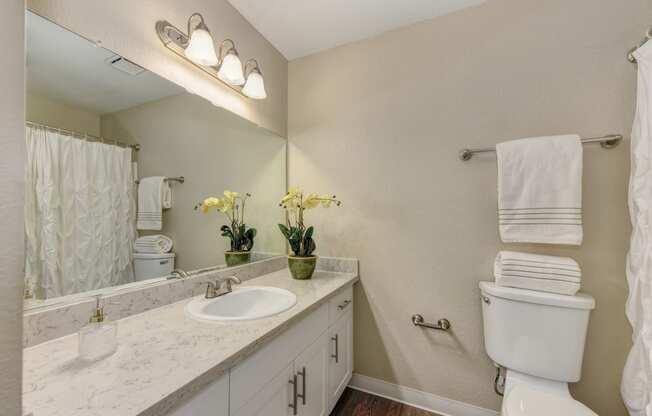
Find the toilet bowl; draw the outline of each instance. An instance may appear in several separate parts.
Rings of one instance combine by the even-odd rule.
[[[492,282],[480,282],[484,330],[485,348],[490,358],[498,365],[506,369],[504,396],[500,416],[598,416],[592,410],[572,397],[569,392],[568,383],[579,381],[590,312],[595,306],[595,301],[591,296],[579,293],[571,296],[498,286]]]
[[[134,269],[135,280],[140,281],[169,275],[174,270],[175,262],[175,253],[163,253],[159,254],[139,253],[133,253]]]
[[[593,411],[570,395],[567,383],[547,380],[529,376],[507,369],[506,386],[501,411],[501,416],[598,416]]]

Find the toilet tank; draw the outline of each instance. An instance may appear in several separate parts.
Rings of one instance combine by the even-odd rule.
[[[140,281],[169,275],[173,270],[175,266],[175,253],[150,254],[148,253],[133,253],[135,281]]]
[[[493,282],[481,282],[480,286],[486,351],[492,360],[501,366],[527,374],[556,381],[571,382],[579,381],[590,311],[595,307],[594,297],[584,294],[571,296],[498,286]]]

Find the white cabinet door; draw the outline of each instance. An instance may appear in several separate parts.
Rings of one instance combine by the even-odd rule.
[[[351,379],[353,367],[353,318],[352,309],[349,309],[328,331],[329,358],[328,371],[328,410],[330,412],[337,402]]]
[[[327,376],[328,354],[328,345],[326,341],[326,332],[318,340],[297,357],[294,363],[295,373],[297,376],[297,414],[300,416],[327,416],[329,412],[327,398]]]
[[[229,377],[226,373],[224,376],[208,385],[204,389],[174,410],[170,412],[167,416],[229,416]]]
[[[293,410],[289,407],[293,402],[294,386],[290,384],[294,377],[293,366],[289,365],[270,381],[265,386],[262,390],[253,395],[249,401],[239,409],[232,409],[232,416],[289,416],[293,414]]]

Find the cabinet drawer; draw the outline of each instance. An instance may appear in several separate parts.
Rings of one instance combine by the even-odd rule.
[[[328,322],[328,305],[324,304],[305,318],[277,336],[266,345],[231,370],[230,377],[230,387],[231,413],[234,414],[285,368],[304,350],[309,346],[327,330]]]
[[[329,302],[329,325],[334,324],[341,316],[345,314],[348,310],[353,308],[353,287],[349,286],[341,291],[332,298]]]

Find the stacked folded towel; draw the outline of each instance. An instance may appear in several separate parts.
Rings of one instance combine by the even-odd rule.
[[[568,295],[574,295],[579,291],[581,280],[581,270],[576,261],[570,258],[540,255],[508,251],[500,251],[497,256],[494,265],[494,277],[497,285]]]
[[[137,238],[134,244],[134,250],[139,253],[143,253],[160,254],[169,252],[172,250],[173,244],[172,240],[168,237],[163,235],[150,235]]]

